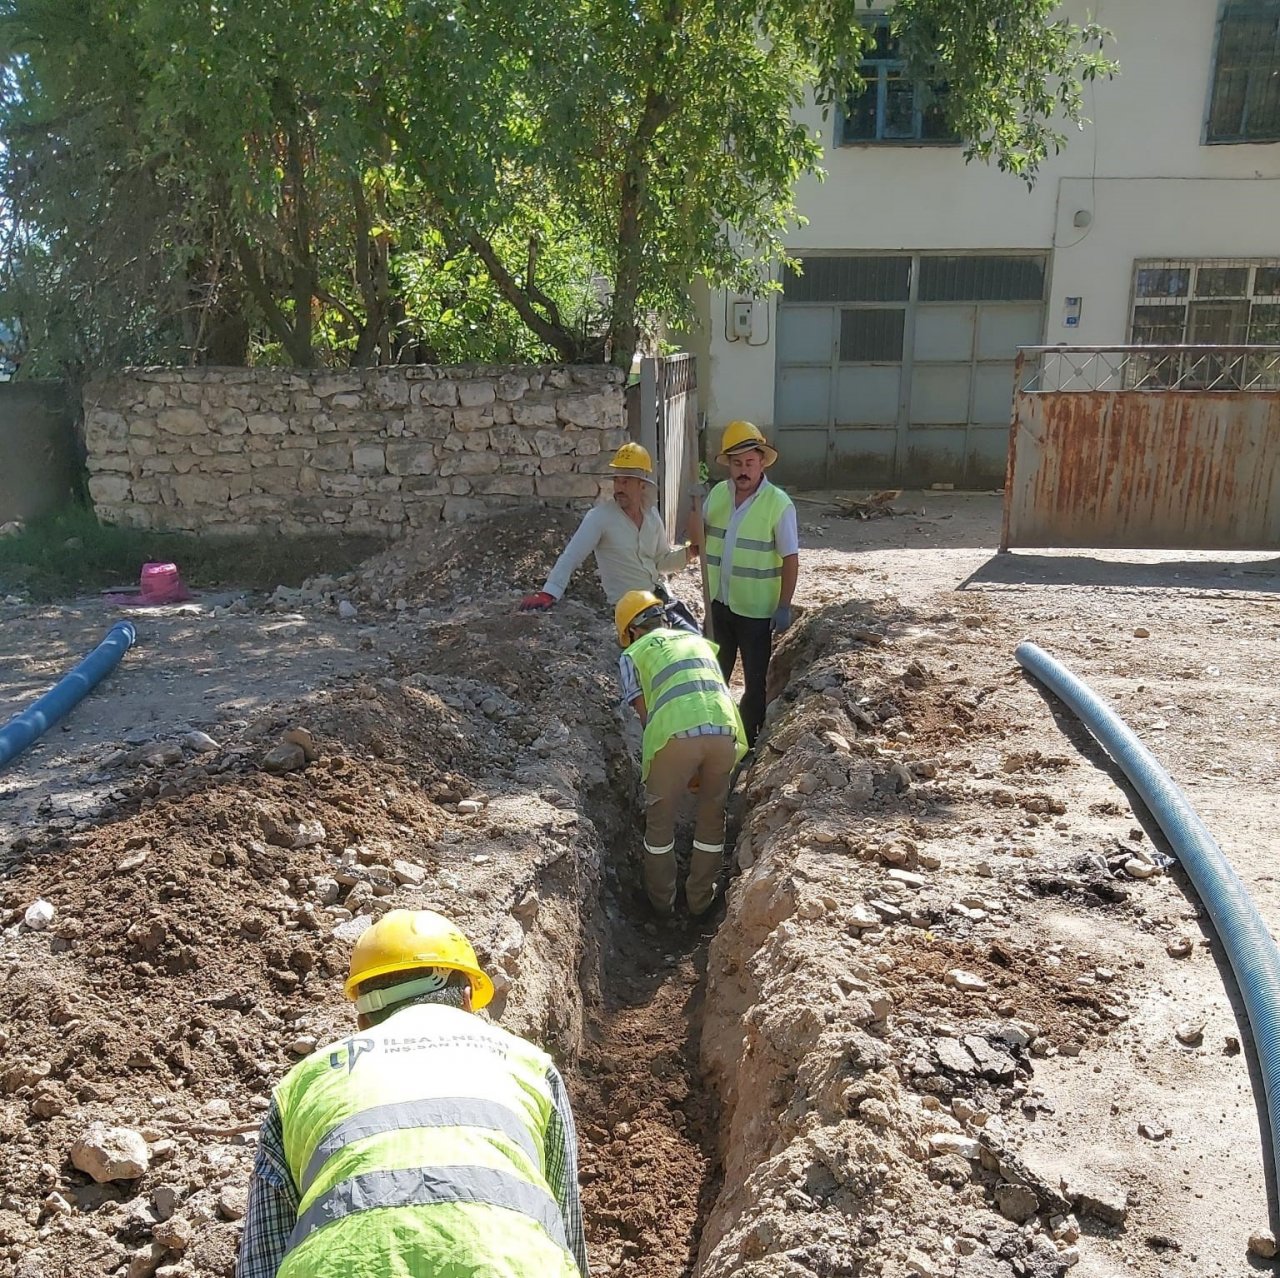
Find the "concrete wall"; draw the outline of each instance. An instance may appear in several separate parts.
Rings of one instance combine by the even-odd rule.
[[[1127,341],[1133,261],[1142,257],[1280,257],[1280,144],[1204,145],[1203,140],[1211,86],[1219,5],[1215,0],[1112,0],[1101,19],[1116,37],[1109,50],[1121,63],[1118,78],[1085,88],[1085,113],[1093,123],[1070,135],[1065,151],[1045,163],[1035,187],[980,163],[966,164],[958,147],[907,145],[834,146],[836,120],[811,107],[801,118],[826,141],[826,182],[804,181],[798,189],[799,210],[809,221],[787,240],[793,252],[1041,250],[1052,255],[1045,341],[1109,345]],[[771,426],[774,414],[776,303],[756,302],[751,343],[726,333],[731,296],[712,294],[706,312],[708,359],[704,404],[713,433],[737,416]],[[1062,323],[1066,296],[1083,297],[1081,324],[1068,330]],[[1061,12],[1079,22],[1098,7],[1073,0]],[[1084,228],[1073,225],[1079,210],[1092,218]]]
[[[108,522],[199,531],[300,533],[313,529],[396,535],[405,528],[523,503],[546,505],[587,504],[601,493],[608,452],[626,439],[621,372],[604,367],[410,367],[345,372],[226,368],[135,370],[88,386],[84,399],[90,490],[98,515]]]
[[[73,419],[62,382],[0,382],[0,524],[13,520],[28,519],[59,508],[70,500],[76,461],[76,449]]]

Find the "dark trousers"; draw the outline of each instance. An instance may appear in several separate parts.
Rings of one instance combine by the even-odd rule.
[[[711,616],[714,640],[718,647],[718,661],[726,683],[730,678],[739,655],[742,659],[744,691],[739,707],[748,744],[753,747],[764,718],[767,674],[771,653],[772,619],[748,617],[735,614],[722,602],[711,601]]]

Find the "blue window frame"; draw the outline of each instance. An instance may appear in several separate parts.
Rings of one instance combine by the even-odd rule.
[[[1205,141],[1212,143],[1280,142],[1280,0],[1225,0],[1219,24],[1212,96]]]
[[[873,43],[859,67],[864,84],[860,91],[851,91],[844,99],[837,126],[838,145],[888,144],[892,145],[915,144],[955,145],[960,140],[946,119],[947,83],[912,75],[886,16],[869,20]]]

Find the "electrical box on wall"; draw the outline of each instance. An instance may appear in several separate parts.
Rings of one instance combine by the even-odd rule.
[[[1082,296],[1069,296],[1064,298],[1064,307],[1063,326],[1067,328],[1077,328],[1080,324],[1082,309]]]
[[[734,338],[750,340],[752,333],[752,314],[753,306],[750,301],[740,300],[733,302],[731,312],[732,327],[731,331]]]

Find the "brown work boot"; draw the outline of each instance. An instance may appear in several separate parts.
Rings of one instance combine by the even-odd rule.
[[[675,909],[677,864],[673,845],[660,852],[653,852],[646,845],[643,850],[643,877],[646,896],[654,910],[661,918],[669,918]]]
[[[719,875],[723,866],[723,846],[702,846],[695,840],[692,851],[689,873],[685,885],[686,900],[690,915],[695,919],[701,919],[711,912],[717,899]]]

